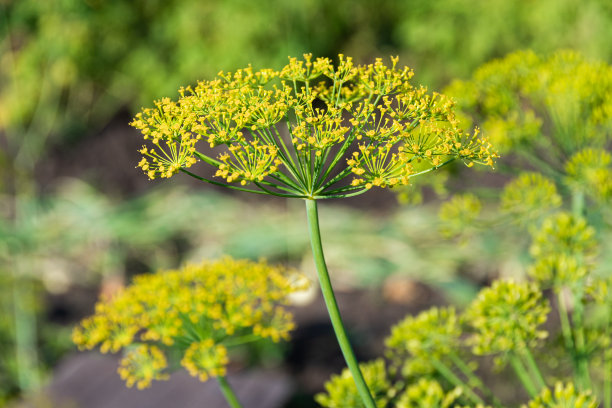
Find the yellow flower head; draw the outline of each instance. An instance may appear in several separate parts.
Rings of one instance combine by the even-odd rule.
[[[564,384],[557,381],[553,390],[546,388],[535,398],[527,404],[523,404],[520,408],[556,408],[561,407],[584,408],[596,408],[600,406],[598,401],[591,391],[580,391],[571,383]]]
[[[561,50],[549,55],[540,56],[531,51],[519,51],[484,65],[476,71],[471,79],[466,81],[456,81],[445,91],[457,98],[463,124],[471,126],[475,123],[480,124],[497,148],[502,152],[514,150],[535,152],[538,158],[554,168],[568,157],[585,148],[601,148],[607,146],[612,139],[612,66],[603,62],[591,61],[574,51]],[[529,156],[529,160],[532,165],[534,160]]]
[[[357,66],[350,57],[340,55],[336,66],[328,58],[315,58],[306,53],[303,59],[289,58],[289,64],[278,71],[268,69],[257,71],[250,67],[231,73],[220,73],[217,78],[180,90],[180,98],[175,102],[166,99],[156,102],[157,109],[145,109],[132,123],[153,146],[143,148],[140,166],[150,177],[169,177],[181,171],[202,180],[240,190],[288,197],[327,198],[360,194],[375,186],[382,188],[408,184],[411,177],[434,170],[455,159],[463,160],[468,166],[477,163],[492,166],[497,155],[491,144],[476,131],[467,132],[459,127],[452,100],[440,94],[430,94],[424,87],[414,88],[410,83],[413,73],[408,67],[399,67],[397,58],[392,58],[389,66],[379,58],[372,64]],[[205,179],[188,170],[198,159],[216,168],[215,179]],[[215,158],[206,148],[221,146],[223,150]],[[413,163],[427,163],[416,171]]]
[[[305,280],[294,272],[260,262],[224,258],[218,261],[186,266],[180,269],[136,277],[132,285],[113,297],[98,301],[94,315],[83,320],[73,333],[73,341],[82,349],[100,348],[101,352],[125,350],[127,354],[121,364],[119,372],[129,385],[135,384],[140,388],[148,386],[152,380],[165,378],[162,372],[167,365],[161,349],[171,347],[184,351],[181,364],[203,381],[212,376],[223,375],[228,361],[227,348],[246,339],[251,340],[266,338],[276,341],[287,339],[294,326],[292,316],[282,308],[289,294],[305,288]]]
[[[501,353],[502,360],[508,352],[522,352],[525,348],[537,346],[547,335],[546,330],[541,330],[540,326],[546,321],[550,308],[548,301],[543,297],[540,288],[534,283],[524,282],[520,283],[510,280],[497,280],[488,288],[482,290],[464,313],[463,318],[472,327],[474,331],[468,342],[473,346],[472,350],[476,355],[495,354]]]

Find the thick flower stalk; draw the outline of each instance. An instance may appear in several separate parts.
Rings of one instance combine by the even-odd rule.
[[[320,236],[316,200],[354,196],[376,187],[383,188],[409,184],[412,177],[435,170],[457,159],[469,166],[476,163],[492,166],[497,155],[489,142],[476,131],[468,132],[459,127],[454,111],[454,101],[447,97],[410,84],[413,73],[408,67],[399,67],[397,57],[388,66],[379,58],[373,64],[356,66],[350,57],[340,55],[337,66],[328,58],[313,59],[308,53],[302,61],[292,57],[282,70],[244,68],[231,73],[221,72],[215,79],[199,82],[196,86],[183,88],[177,101],[162,98],[153,109],[144,109],[131,124],[141,131],[148,144],[141,149],[143,157],[138,166],[151,178],[168,178],[181,171],[200,180],[242,191],[285,197],[306,199],[311,241],[322,290],[340,346],[367,408],[375,407],[347,337],[336,302],[324,259]],[[201,164],[212,167],[212,172],[201,173]]]
[[[140,389],[150,386],[152,381],[167,379],[168,362],[165,351],[175,349],[181,356],[180,364],[193,376],[205,381],[212,377],[216,377],[226,392],[228,387],[224,378],[229,361],[228,348],[243,343],[268,338],[276,342],[288,338],[289,332],[294,326],[291,315],[282,308],[289,294],[304,288],[306,281],[295,273],[260,262],[243,261],[225,258],[218,261],[186,266],[181,269],[137,276],[132,285],[112,297],[100,300],[96,305],[95,314],[83,320],[73,333],[73,341],[82,349],[99,348],[101,352],[125,352],[118,371],[129,387],[135,385]]]

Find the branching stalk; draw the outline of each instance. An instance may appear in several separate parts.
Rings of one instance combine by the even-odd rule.
[[[568,309],[566,301],[562,291],[560,290],[556,290],[559,307],[558,309],[561,323],[562,333],[566,350],[574,355],[575,354],[574,350],[573,337],[572,335]],[[576,370],[576,362],[574,357],[573,360],[574,367]]]
[[[494,394],[474,372],[463,360],[460,356],[453,352],[449,356],[455,365],[468,379],[469,385],[474,384],[474,386],[483,392],[493,403],[497,407],[501,407],[501,403]]]
[[[464,393],[476,404],[480,404],[485,405],[485,403],[480,396],[475,393],[470,386],[469,386],[463,381],[446,365],[437,358],[432,358],[432,363],[438,372],[447,380],[452,384],[456,386],[461,388]]]
[[[588,356],[586,352],[586,348],[584,332],[583,315],[583,308],[580,303],[576,303],[577,305],[574,312],[573,317],[575,336],[575,344],[578,373],[578,377],[581,384],[584,389],[592,389],[589,369]],[[575,302],[581,302],[581,295],[579,293],[575,295]]]
[[[525,389],[532,398],[536,397],[538,393],[537,389],[536,389],[528,372],[516,354],[510,354],[509,361],[514,370]]]
[[[543,376],[529,348],[525,347],[521,353],[532,376],[535,377],[535,381],[538,386],[539,391],[547,387]]]

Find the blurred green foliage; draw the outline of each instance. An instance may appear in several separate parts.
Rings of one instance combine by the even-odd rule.
[[[510,178],[502,188],[485,189],[479,186],[468,196],[454,197],[442,206],[440,213],[444,230],[460,235],[470,232],[474,236],[474,225],[479,225],[484,234],[503,229],[502,240],[515,239],[526,229],[533,233],[546,227],[543,222],[552,212],[571,211],[575,217],[588,219],[601,243],[609,242],[607,238],[612,232],[612,168],[609,150],[612,146],[612,66],[606,63],[591,60],[573,51],[559,51],[549,54],[539,55],[531,51],[520,51],[481,66],[469,80],[456,80],[446,90],[456,97],[467,127],[480,126],[500,150],[503,157],[498,161],[499,172]],[[469,199],[471,205],[461,217],[457,216],[458,204]],[[612,273],[609,262],[600,262],[600,274]],[[523,232],[521,240],[524,254],[527,247],[526,236]]]
[[[530,293],[512,286],[511,281],[496,281],[491,288],[484,289],[464,314],[465,323],[476,330],[465,345],[477,346],[471,351],[475,354],[488,353],[498,354],[496,360],[501,363],[507,358],[528,393],[533,397],[553,378],[573,378],[574,384],[556,387],[554,395],[549,391],[542,392],[529,406],[558,406],[568,403],[578,406],[598,406],[591,393],[601,396],[605,406],[612,405],[612,355],[609,350],[612,317],[608,289],[612,272],[609,254],[612,226],[610,149],[612,145],[612,65],[593,61],[573,51],[559,51],[551,54],[539,55],[531,51],[520,51],[481,66],[469,80],[454,82],[447,90],[456,96],[463,111],[465,127],[480,125],[502,151],[499,169],[511,178],[505,185],[487,189],[478,185],[471,193],[455,196],[441,206],[442,230],[453,232],[471,244],[497,235],[497,241],[513,243],[503,251],[527,262],[510,274],[502,268],[497,268],[502,275],[529,276],[532,282],[523,284]],[[561,326],[548,342],[547,352],[538,344],[548,337],[548,332],[535,329],[549,319],[549,311],[557,315]],[[521,325],[523,346],[512,343],[517,337],[509,322]],[[542,293],[555,302],[550,310],[547,299],[538,300]],[[464,202],[473,203],[470,207],[457,205]],[[524,360],[522,369],[516,356]]]
[[[287,56],[306,52],[329,57],[344,52],[364,61],[383,54],[399,54],[402,61],[416,70],[418,81],[439,87],[456,76],[465,77],[479,64],[525,46],[544,53],[563,46],[609,62],[612,57],[612,4],[606,0],[524,0],[509,2],[502,0],[386,0],[381,2],[308,0],[303,2],[224,0],[202,2],[195,0],[0,0],[0,190],[2,194],[0,225],[0,278],[4,291],[0,297],[0,337],[1,341],[0,389],[17,392],[14,354],[14,298],[8,291],[22,278],[25,282],[24,312],[40,316],[38,337],[60,338],[46,327],[40,301],[43,291],[62,291],[68,284],[97,282],[99,275],[176,266],[180,257],[216,256],[226,252],[238,257],[307,259],[301,218],[293,216],[291,207],[279,217],[277,209],[257,208],[213,195],[172,199],[179,207],[168,207],[165,196],[182,192],[154,192],[131,202],[117,203],[82,183],[60,188],[52,197],[39,198],[33,174],[41,158],[49,154],[49,146],[88,136],[109,122],[120,109],[138,110],[155,98],[175,92],[181,85],[241,66],[283,66]],[[495,231],[471,240],[469,248],[442,242],[432,226],[436,215],[429,209],[409,209],[385,219],[364,216],[361,212],[322,209],[329,247],[328,258],[341,284],[374,283],[395,272],[430,271],[423,279],[461,291],[460,298],[469,299],[474,288],[450,277],[459,269],[487,270],[494,261],[502,269],[515,267],[517,256],[516,232],[506,230],[514,240],[494,240]],[[610,196],[610,159],[600,146],[591,146],[553,165],[560,174],[549,176],[568,207],[569,191],[583,191],[590,203],[606,203]],[[588,212],[601,237],[608,231],[599,227],[604,216]],[[421,194],[413,189],[403,199],[420,203]],[[45,356],[57,354],[62,345],[40,356],[44,364],[53,362]],[[202,213],[216,215],[204,226],[199,222]],[[435,179],[434,188],[444,195],[443,180]],[[355,255],[354,247],[368,249]],[[508,195],[508,203],[521,197]],[[235,214],[245,215],[236,223]]]
[[[413,64],[418,80],[439,86],[454,78],[467,76],[480,65],[494,58],[498,58],[518,49],[528,48],[545,53],[562,48],[570,48],[580,51],[589,56],[609,61],[612,54],[612,4],[605,0],[578,1],[574,0],[521,0],[515,1],[493,0],[446,0],[442,1],[414,0],[402,2],[398,12],[398,27],[395,34],[402,51]]]
[[[502,0],[386,1],[375,3],[364,0],[330,3],[323,0],[296,2],[269,0],[255,3],[238,0],[201,2],[196,0],[144,1],[54,0],[42,2],[34,0],[6,1],[0,3],[0,48],[3,52],[0,67],[0,128],[19,128],[31,122],[35,114],[63,130],[82,130],[88,125],[105,123],[120,108],[128,106],[133,110],[163,95],[172,95],[180,85],[216,74],[219,69],[226,70],[248,65],[281,66],[288,56],[309,52],[322,56],[332,56],[344,51],[362,60],[385,53],[398,54],[418,73],[419,81],[438,86],[457,76],[466,76],[479,64],[517,49],[527,47],[546,52],[562,47],[579,50],[591,56],[609,59],[612,51],[612,7],[607,0],[548,0],[507,2]]]
[[[377,375],[381,382],[373,387],[382,398],[376,399],[381,407],[404,407],[497,406],[516,406],[527,399],[512,385],[510,394],[499,393],[500,386],[490,379],[492,372],[503,375],[514,373],[515,381],[510,384],[522,384],[530,399],[523,407],[607,407],[612,405],[612,351],[609,346],[612,330],[612,278],[595,273],[597,246],[594,231],[582,218],[561,212],[545,219],[542,228],[533,232],[532,265],[539,265],[542,258],[558,260],[573,259],[575,268],[553,268],[546,274],[532,273],[529,280],[497,279],[488,287],[483,288],[463,311],[456,313],[454,307],[433,307],[414,316],[409,316],[393,327],[386,341],[386,355],[391,363],[388,371],[380,362],[362,363],[363,369],[371,371],[374,366],[380,371]],[[318,395],[317,400],[324,407],[340,407],[342,402],[357,399],[357,390],[352,382],[341,380],[349,374],[345,369],[341,376],[333,376],[326,384],[326,394]],[[475,357],[483,355],[493,356],[496,366]],[[551,321],[560,319],[560,329]],[[584,317],[598,315],[591,320]],[[381,384],[388,392],[382,393]],[[350,406],[363,406],[357,402]]]
[[[140,197],[126,202],[114,200],[79,180],[65,180],[48,199],[23,202],[18,225],[6,217],[0,218],[0,255],[3,292],[0,296],[0,326],[2,390],[12,395],[19,393],[19,365],[16,359],[16,318],[34,326],[31,333],[37,352],[30,366],[29,376],[43,375],[71,346],[68,336],[54,323],[48,322],[48,306],[45,293],[61,296],[74,289],[94,287],[109,277],[124,277],[128,282],[132,275],[172,267],[183,262],[217,258],[224,254],[249,259],[265,258],[272,262],[288,262],[315,276],[302,204],[273,199],[268,202],[243,202],[211,191],[196,193],[185,188],[155,189]],[[437,231],[431,227],[437,217],[434,211],[417,208],[386,216],[372,217],[361,211],[326,205],[321,211],[323,233],[326,237],[327,261],[335,273],[335,281],[342,286],[380,285],[387,276],[400,272],[418,278],[422,269],[431,271],[426,282],[441,287],[454,297],[470,299],[472,292],[445,286],[458,268],[472,254],[472,249],[455,246],[451,241],[441,245]],[[10,197],[3,197],[0,208],[6,208]],[[14,303],[13,291],[18,291],[21,302]]]

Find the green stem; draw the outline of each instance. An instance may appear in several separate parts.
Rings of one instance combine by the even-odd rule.
[[[612,347],[608,346],[605,352],[605,361],[604,368],[605,366],[604,383],[604,408],[612,408]],[[609,315],[606,327],[606,338],[610,340],[612,333],[612,319]]]
[[[431,362],[432,362],[437,371],[447,380],[454,385],[461,388],[464,393],[475,403],[484,405],[485,403],[480,396],[479,396],[463,381],[447,366],[442,362],[436,358],[432,358]]]
[[[344,194],[335,194],[329,195],[315,196],[312,198],[317,199],[325,199],[342,198],[346,198],[356,196],[364,193],[370,190],[367,188],[363,188],[360,190],[355,192]]]
[[[539,394],[533,384],[528,372],[527,371],[520,360],[515,354],[511,354],[509,358],[510,363],[522,384],[532,398],[536,397]]]
[[[539,391],[547,387],[546,383],[540,370],[529,348],[525,347],[522,354],[527,364],[528,369],[535,378],[538,386],[540,390]]]
[[[465,362],[455,352],[451,352],[449,356],[452,361],[467,378],[470,385],[472,384],[486,394],[487,397],[491,398],[493,404],[497,407],[501,407],[501,403],[494,394],[483,382]]]
[[[573,315],[574,319],[573,318],[575,329],[575,341],[578,373],[583,389],[592,389],[589,369],[588,358],[586,350],[583,319],[584,312],[581,302],[581,295],[576,293],[575,297],[576,305],[575,310]]]
[[[322,245],[319,225],[317,204],[316,200],[307,199],[305,202],[312,249],[313,255],[322,292],[336,337],[348,367],[352,375],[360,395],[366,408],[376,408],[376,405],[362,374],[358,363],[349,341],[339,310],[331,283],[324,257]]]
[[[588,357],[586,353],[583,318],[584,312],[582,301],[583,293],[582,287],[581,290],[573,292],[575,306],[573,316],[575,339],[576,360],[577,364],[578,377],[584,390],[592,388],[589,370]],[[585,194],[581,191],[573,191],[572,196],[572,210],[575,217],[584,217],[586,212],[585,203]]]
[[[228,336],[229,340],[224,340],[223,339],[222,344],[227,347],[231,347],[261,340],[261,336],[253,334],[248,334],[250,335],[246,335],[239,337],[235,338],[233,337],[229,337]]]
[[[580,217],[584,217],[585,213],[585,197],[584,192],[580,191],[574,191],[572,195],[572,211],[575,216]]]
[[[233,390],[225,377],[221,376],[217,376],[217,380],[221,390],[226,400],[231,408],[242,408],[242,406]]]
[[[567,304],[565,298],[561,289],[556,289],[559,306],[559,314],[561,323],[562,333],[567,351],[572,353],[572,355],[575,354],[574,349],[573,339],[572,335]],[[576,370],[576,365],[575,358],[573,358],[574,362],[574,367]]]
[[[37,369],[37,365],[38,359],[36,345],[36,323],[34,313],[29,306],[25,304],[30,296],[27,279],[15,275],[13,283],[13,290],[15,338],[15,347],[17,367],[17,374],[19,387],[21,391],[26,392],[34,390],[39,387],[39,381]]]

